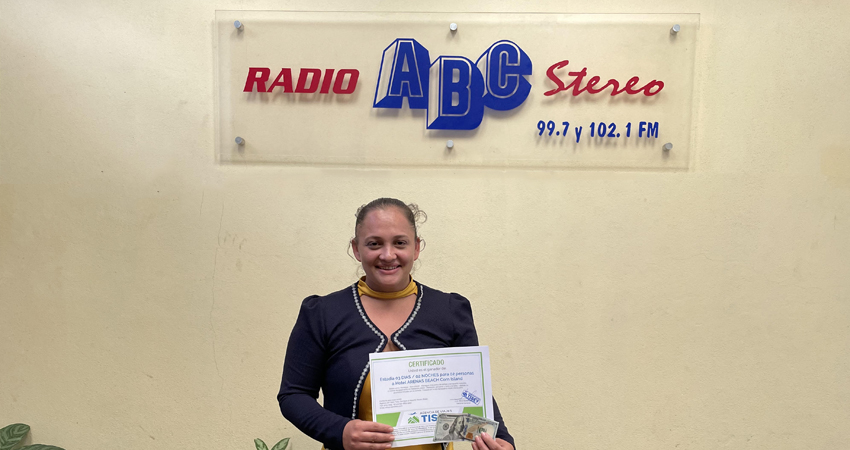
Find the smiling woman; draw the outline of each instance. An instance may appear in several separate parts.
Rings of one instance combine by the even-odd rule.
[[[350,243],[355,257],[362,265],[366,275],[345,289],[323,296],[311,296],[304,300],[288,343],[278,400],[283,415],[304,433],[323,443],[327,450],[380,450],[392,447],[392,427],[372,421],[371,388],[369,369],[369,354],[378,352],[468,346],[478,346],[478,341],[469,301],[459,294],[442,292],[416,282],[411,276],[412,265],[419,257],[421,240],[417,233],[417,221],[427,216],[414,204],[408,205],[396,199],[380,198],[360,207],[356,213],[355,236]],[[481,435],[472,445],[474,450],[514,450],[514,441],[503,421],[497,403],[493,400],[495,419],[500,423],[496,436]],[[410,450],[441,450],[441,443],[406,447]],[[317,403],[320,389],[324,396],[324,406]]]
[[[409,285],[413,262],[418,259],[420,251],[420,239],[417,234],[416,223],[417,214],[425,216],[416,205],[406,205],[398,200],[381,198],[363,206],[358,210],[355,228],[355,236],[351,243],[355,258],[361,263],[365,272],[365,284],[376,292],[393,292],[402,290]]]

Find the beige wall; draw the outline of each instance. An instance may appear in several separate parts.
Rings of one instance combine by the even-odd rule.
[[[850,162],[849,3],[844,1],[631,1],[410,3],[405,10],[612,12],[699,12],[701,16],[695,87],[694,151],[689,172],[382,169],[219,165],[214,158],[212,23],[215,9],[393,10],[398,2],[84,1],[4,1],[0,6],[0,424],[22,421],[33,425],[33,441],[73,448],[252,448],[255,436],[271,442],[290,435],[296,450],[317,448],[279,415],[275,398],[288,333],[302,297],[337,289],[352,281],[357,265],[344,253],[356,206],[382,194],[417,201],[431,216],[423,231],[428,243],[416,277],[429,285],[466,294],[473,301],[481,342],[491,345],[495,391],[520,449],[841,449],[850,443]]]

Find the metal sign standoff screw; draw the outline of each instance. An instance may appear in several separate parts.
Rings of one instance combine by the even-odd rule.
[[[238,136],[235,139],[236,144],[241,146],[245,144],[245,140],[242,137]]]
[[[677,34],[680,30],[680,26],[679,24],[675,24],[671,29],[671,34]]]
[[[446,146],[448,149],[452,149],[454,145],[454,144],[453,140],[447,140],[446,145]]]
[[[244,30],[244,25],[239,20],[235,20],[237,21],[234,21],[234,26],[237,30],[242,31]]]
[[[668,142],[669,143],[664,144],[663,149],[663,151],[667,152],[671,150],[673,148],[673,144]]]
[[[449,27],[452,32],[457,31],[458,27],[457,23],[451,23]]]

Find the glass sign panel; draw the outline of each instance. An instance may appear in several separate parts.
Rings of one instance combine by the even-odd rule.
[[[688,169],[691,150],[693,77],[695,48],[699,25],[699,14],[563,14],[216,11],[216,142],[219,161],[374,166],[456,166],[554,168],[586,167],[609,168]]]

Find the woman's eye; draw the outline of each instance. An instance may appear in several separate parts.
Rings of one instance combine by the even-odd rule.
[[[395,245],[399,246],[403,246],[407,245],[407,241],[399,241],[395,243],[397,244]]]

